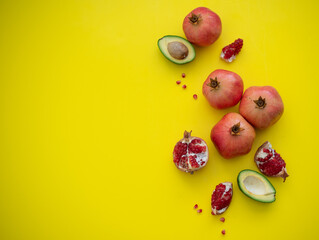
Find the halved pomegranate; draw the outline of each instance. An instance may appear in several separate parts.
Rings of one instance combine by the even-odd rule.
[[[232,188],[232,183],[230,182],[223,182],[216,186],[215,190],[213,192],[211,199],[212,215],[219,215],[225,212],[228,208],[231,202],[233,193]]]
[[[191,172],[198,170],[202,168],[207,164],[208,158],[208,148],[206,143],[203,139],[196,137],[191,136],[191,132],[184,131],[184,138],[182,139],[175,145],[173,153],[173,160],[177,168],[185,172]]]

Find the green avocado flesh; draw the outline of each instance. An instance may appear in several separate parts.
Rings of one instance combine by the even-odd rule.
[[[168,35],[163,37],[158,40],[158,46],[163,55],[169,60],[177,64],[183,64],[188,63],[194,60],[196,53],[195,55],[195,50],[191,43],[189,42],[185,39],[181,37],[172,35]]]
[[[266,177],[265,177],[261,174],[257,172],[252,170],[246,169],[247,170],[243,170],[238,174],[237,181],[239,188],[245,195],[257,201],[266,203],[270,203],[275,201],[276,190]]]

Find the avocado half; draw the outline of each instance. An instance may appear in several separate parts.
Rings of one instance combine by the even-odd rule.
[[[275,201],[276,190],[266,177],[261,174],[257,172],[252,170],[246,169],[247,170],[243,170],[238,174],[237,181],[239,188],[245,195],[257,201],[265,203],[270,203]]]
[[[177,64],[185,64],[190,62],[194,60],[196,53],[195,55],[195,50],[191,43],[189,42],[185,39],[181,37],[173,35],[166,35],[158,40],[158,46],[163,55],[169,60]]]

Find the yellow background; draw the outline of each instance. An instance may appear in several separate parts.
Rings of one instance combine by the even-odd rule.
[[[0,240],[126,239],[318,239],[318,140],[318,66],[319,46],[318,21],[319,1],[253,1],[184,1],[119,1],[104,0],[17,1],[1,0],[0,6]],[[210,130],[225,113],[238,110],[238,106],[227,110],[216,110],[210,107],[201,94],[201,87],[208,74],[218,68],[234,71],[243,77],[245,88],[255,85],[272,85],[280,92],[285,105],[285,111],[280,121],[268,130],[258,131],[251,153],[245,156],[230,160],[221,159],[210,139]],[[215,44],[204,48],[197,48],[195,61],[185,65],[175,65],[163,57],[157,47],[157,40],[165,35],[172,34],[183,36],[182,22],[187,13],[199,6],[209,7],[221,17],[223,28],[221,36]],[[239,191],[236,180],[239,171],[247,168],[257,170],[253,160],[254,151],[268,139],[286,161],[289,177],[284,184],[281,179],[270,178],[277,191],[277,200],[271,204],[263,204],[249,199]],[[193,130],[193,135],[201,137],[208,143],[210,156],[206,167],[192,175],[181,172],[173,164],[172,151],[175,144],[182,136],[184,130]],[[218,217],[210,215],[210,197],[215,185],[223,181],[232,181],[234,185],[233,201],[225,214],[226,222],[221,224]],[[239,37],[245,40],[243,48],[235,62],[228,64],[219,59],[220,49]],[[204,211],[199,215],[192,207],[197,203]],[[175,84],[178,79],[188,86],[186,90]],[[196,93],[200,97],[195,101],[191,96]],[[223,228],[227,231],[225,237],[220,233]],[[184,71],[186,79],[180,78]]]

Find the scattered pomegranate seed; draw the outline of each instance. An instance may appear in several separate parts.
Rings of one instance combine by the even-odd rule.
[[[197,94],[194,94],[193,97],[195,100],[198,98]]]
[[[221,222],[225,222],[225,218],[223,217],[221,218],[220,219]]]
[[[185,85],[182,86],[185,90],[187,86]]]
[[[176,85],[177,83],[178,85],[182,82],[180,81],[176,81]]]
[[[202,209],[198,209],[197,211],[198,213],[202,213]]]
[[[194,206],[194,209],[197,209],[198,207],[198,205],[196,203]]]
[[[186,76],[186,74],[184,73],[182,73],[182,77],[185,78]]]
[[[221,232],[224,236],[225,234],[225,230],[224,228]]]

